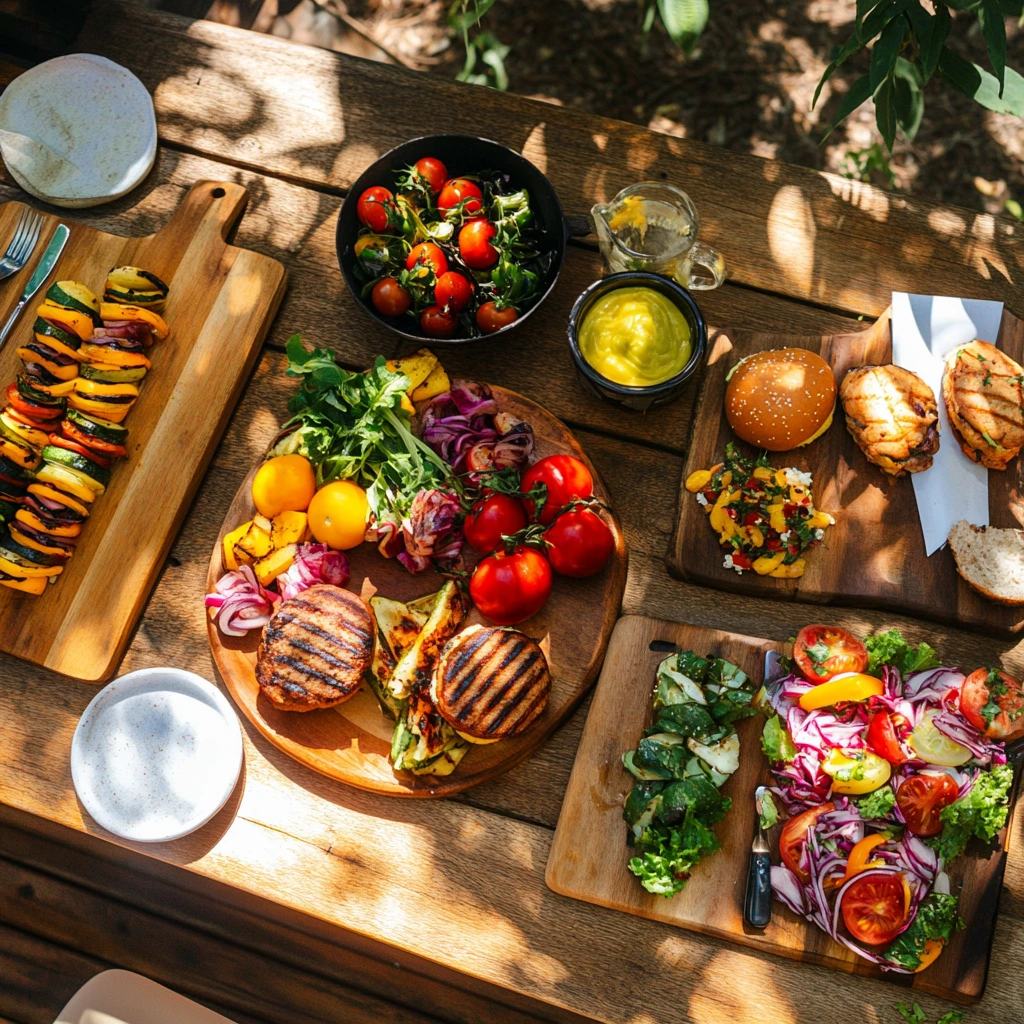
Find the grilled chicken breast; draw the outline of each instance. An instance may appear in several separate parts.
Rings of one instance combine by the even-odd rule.
[[[991,344],[976,340],[951,352],[947,358],[943,378],[943,395],[951,425],[962,450],[971,459],[991,469],[1003,470],[1024,445],[1024,369],[1005,353]]]
[[[431,695],[440,713],[459,734],[472,742],[489,742],[520,734],[531,727],[546,708],[551,686],[550,674],[546,659],[538,643],[517,630],[476,625],[455,636],[446,644],[431,683]]]
[[[257,653],[256,678],[263,692],[280,710],[303,711],[332,707],[352,697],[359,689],[364,673],[370,664],[374,648],[375,627],[372,615],[363,601],[353,593],[332,585],[318,584],[283,602],[265,627]]]
[[[843,380],[840,390],[848,430],[868,460],[893,477],[929,469],[939,448],[938,412],[934,392],[921,378],[909,370],[891,364],[861,367],[850,371]]]

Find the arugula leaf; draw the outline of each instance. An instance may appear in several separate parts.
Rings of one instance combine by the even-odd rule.
[[[854,802],[863,819],[882,819],[888,816],[895,804],[895,794],[891,786],[883,786],[864,797]]]
[[[865,638],[865,643],[869,656],[868,664],[865,672],[880,678],[882,666],[891,665],[898,669],[904,676],[914,672],[941,666],[933,647],[923,642],[916,646],[908,643],[897,628]]]
[[[1008,796],[1013,778],[1013,772],[1009,765],[996,765],[989,771],[980,773],[970,791],[964,796],[941,810],[940,817],[943,823],[943,829],[937,843],[938,852],[947,863],[961,854],[971,838],[975,837],[989,843],[1005,825],[1008,814]]]
[[[886,960],[913,972],[920,965],[922,954],[928,941],[947,941],[954,930],[964,926],[957,913],[957,899],[954,895],[931,892],[920,905],[913,922],[890,946],[883,956]]]
[[[797,756],[797,750],[788,732],[778,715],[773,715],[766,720],[762,734],[762,749],[767,759],[771,762],[783,761],[790,762]]]
[[[919,1004],[914,1003],[909,1007],[905,1004],[901,1002],[896,1004],[896,1009],[908,1024],[926,1024],[926,1014]]]
[[[690,870],[704,857],[718,850],[721,845],[715,834],[700,821],[696,813],[691,809],[680,824],[673,826],[652,826],[644,830],[636,841],[635,848],[639,853],[629,861],[629,870],[639,878],[644,888],[649,892],[671,897],[685,886]]]

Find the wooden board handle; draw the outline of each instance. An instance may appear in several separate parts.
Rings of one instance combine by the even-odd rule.
[[[208,230],[212,223],[218,226],[221,238],[228,241],[246,208],[249,197],[248,191],[242,186],[234,182],[199,179],[193,184],[161,233],[172,230],[185,238],[197,234],[201,223],[205,221]]]

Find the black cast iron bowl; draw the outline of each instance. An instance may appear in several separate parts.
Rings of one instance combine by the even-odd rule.
[[[568,330],[569,343],[578,377],[585,388],[597,396],[626,409],[642,411],[665,404],[678,398],[686,382],[697,370],[704,358],[707,346],[707,325],[701,312],[690,292],[669,277],[647,272],[627,271],[601,278],[585,290],[576,301],[570,315]],[[667,296],[684,315],[690,328],[692,351],[689,359],[680,372],[662,383],[645,386],[627,386],[606,378],[588,363],[580,350],[578,334],[585,316],[598,299],[617,288],[646,286]]]
[[[407,141],[386,153],[365,169],[352,186],[340,211],[336,234],[336,245],[340,267],[347,284],[361,306],[378,321],[396,334],[412,342],[434,345],[451,345],[502,338],[519,328],[546,299],[557,281],[563,263],[567,236],[588,234],[591,229],[589,218],[565,218],[557,194],[547,177],[527,159],[504,145],[478,137],[458,135],[433,135]],[[427,156],[434,156],[444,163],[450,177],[475,174],[484,170],[495,170],[509,175],[513,186],[527,190],[534,215],[543,232],[547,247],[553,255],[538,297],[513,323],[490,335],[472,338],[438,338],[422,332],[410,317],[387,318],[380,315],[370,301],[361,299],[362,284],[353,272],[356,262],[354,245],[361,227],[357,214],[358,199],[367,188],[378,184],[393,190],[395,173]]]

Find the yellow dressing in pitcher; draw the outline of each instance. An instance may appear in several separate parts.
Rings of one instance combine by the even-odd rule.
[[[622,385],[639,387],[659,384],[677,375],[689,361],[692,349],[690,327],[683,313],[667,296],[649,287],[623,287],[612,291],[599,298],[585,315],[578,336],[580,350],[587,363],[607,379]]]

